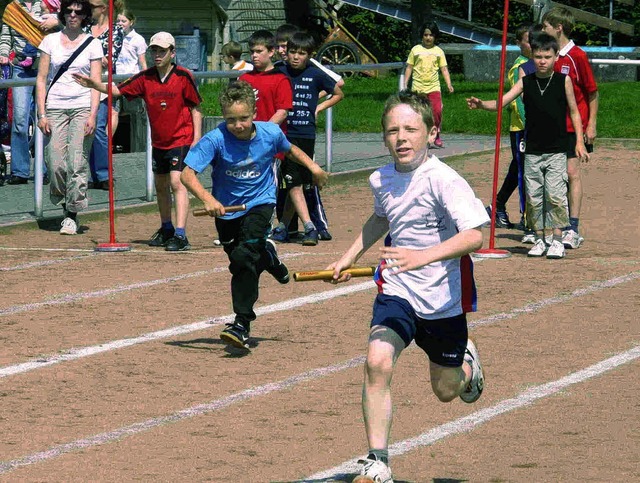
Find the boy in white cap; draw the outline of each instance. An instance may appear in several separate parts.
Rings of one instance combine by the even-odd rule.
[[[192,74],[186,69],[175,64],[175,38],[167,32],[157,32],[149,41],[149,50],[154,66],[138,73],[113,88],[113,96],[125,96],[128,100],[143,98],[147,108],[151,130],[153,153],[153,167],[158,204],[161,220],[161,226],[152,237],[149,246],[164,246],[166,251],[184,251],[190,248],[185,229],[189,206],[188,192],[180,180],[181,173],[185,165],[183,161],[191,146],[195,145],[200,139],[202,115],[199,106],[202,100],[199,94]],[[82,85],[94,88],[102,92],[107,92],[106,84],[93,82],[89,77],[76,76],[76,80]],[[173,191],[176,205],[176,227],[172,224],[171,191]]]

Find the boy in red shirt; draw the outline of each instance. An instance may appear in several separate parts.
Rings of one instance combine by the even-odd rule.
[[[569,76],[572,81],[576,101],[582,124],[587,151],[592,151],[593,142],[597,133],[598,90],[588,58],[585,52],[574,44],[570,38],[575,22],[573,14],[564,7],[553,7],[542,18],[543,31],[557,39],[560,48],[559,57],[555,64],[555,71]],[[569,183],[568,196],[570,226],[563,231],[563,243],[565,247],[575,249],[580,247],[584,239],[579,233],[579,219],[583,195],[580,171],[580,161],[575,152],[570,150],[567,154],[567,171]],[[574,137],[569,146],[575,146],[575,131],[571,120],[567,116],[567,131]]]
[[[151,39],[148,48],[155,65],[125,80],[112,90],[113,96],[124,96],[129,100],[140,97],[144,99],[147,109],[150,124],[153,150],[153,168],[161,226],[152,237],[149,246],[165,246],[166,251],[184,251],[190,248],[185,230],[189,206],[188,193],[180,178],[184,166],[184,160],[191,146],[195,145],[201,137],[202,117],[199,106],[202,100],[192,75],[188,70],[173,63],[175,56],[175,38],[167,32],[157,32]],[[108,92],[106,84],[94,83],[89,77],[74,76],[81,85],[93,88],[104,93]],[[171,190],[173,191],[176,207],[176,228],[172,222]]]

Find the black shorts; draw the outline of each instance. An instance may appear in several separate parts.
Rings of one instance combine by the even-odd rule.
[[[185,167],[184,160],[191,147],[187,145],[173,148],[166,150],[152,147],[153,171],[156,174],[167,174],[173,171],[183,171],[184,167]]]
[[[567,159],[577,158],[575,150],[576,142],[577,140],[575,132],[568,132],[568,141],[569,145],[567,153]],[[593,152],[593,144],[585,144],[588,153]]]
[[[400,297],[382,294],[378,294],[374,303],[371,327],[382,326],[390,328],[402,338],[407,347],[413,339],[419,347],[428,355],[430,361],[445,367],[458,367],[462,366],[467,343],[468,333],[466,317],[465,313],[452,317],[428,320],[418,317],[409,303]]]
[[[281,166],[281,174],[283,183],[283,187],[288,189],[292,187],[312,184],[313,180],[312,174],[308,169],[286,157]],[[313,159],[315,146],[315,139],[299,138],[287,138],[291,143],[301,149],[306,154]]]

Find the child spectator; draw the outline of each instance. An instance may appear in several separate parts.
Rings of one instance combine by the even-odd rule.
[[[513,192],[518,188],[519,194],[521,219],[520,224],[520,229],[524,229],[524,222],[525,200],[523,175],[524,165],[524,142],[525,124],[524,105],[521,96],[517,98],[509,104],[510,143],[512,155],[512,159],[506,176],[496,198],[496,206],[495,227],[513,229],[513,224],[510,220],[506,208],[506,204]],[[515,60],[508,72],[509,87],[513,87],[520,77],[520,67],[526,63],[531,58],[531,50],[529,42],[529,25],[523,25],[516,29],[516,44],[520,50],[520,54]],[[491,205],[486,208],[491,217]]]
[[[503,97],[503,107],[522,94],[524,98],[526,122],[525,166],[526,216],[528,227],[536,232],[536,241],[528,256],[541,258],[546,252],[549,259],[563,258],[565,254],[561,230],[568,224],[566,178],[567,174],[567,153],[570,141],[575,143],[575,152],[579,158],[588,158],[582,135],[582,128],[571,81],[568,76],[554,71],[554,64],[557,58],[558,44],[555,38],[543,32],[533,36],[530,42],[536,68],[536,72],[521,79]],[[473,97],[466,100],[471,109],[497,110],[497,101],[484,101]],[[571,138],[567,133],[566,122],[568,110],[578,136]],[[544,238],[544,226],[553,228],[553,239],[548,250]]]
[[[185,157],[191,146],[195,145],[201,137],[202,118],[199,107],[201,99],[192,75],[188,70],[179,66],[172,62],[175,57],[175,38],[167,32],[158,32],[151,37],[149,50],[155,65],[131,77],[113,88],[113,96],[124,96],[129,100],[142,97],[146,105],[150,123],[153,152],[153,167],[158,206],[162,226],[154,233],[149,242],[149,246],[164,246],[166,251],[189,251],[190,245],[185,232],[189,206],[189,199],[187,191],[180,179]],[[93,81],[85,76],[74,76],[79,83],[98,90],[103,93],[107,92],[107,85]],[[172,209],[171,191],[175,200],[176,222],[175,229],[172,220]]]
[[[422,42],[412,48],[409,54],[405,71],[405,90],[411,78],[411,90],[428,99],[433,111],[434,119],[438,134],[434,142],[434,147],[439,148],[444,147],[440,137],[443,107],[439,75],[440,70],[446,83],[449,94],[454,92],[448,69],[445,55],[441,48],[435,45],[440,34],[436,21],[428,21],[421,28]]]
[[[570,39],[575,23],[574,15],[566,8],[557,6],[550,9],[542,18],[543,30],[558,40],[560,50],[558,60],[555,65],[555,71],[569,76],[572,82],[586,144],[590,151],[597,134],[598,90],[588,58],[585,52],[581,49]],[[581,209],[583,193],[580,169],[580,156],[571,148],[567,154],[568,193],[569,213],[569,224],[563,232],[563,243],[567,248],[578,249],[585,239],[579,234],[579,218]],[[567,129],[571,138],[578,136],[578,130],[567,116]],[[589,160],[583,156],[582,161]]]
[[[332,266],[334,283],[348,281],[351,275],[340,273],[350,267],[387,232],[391,235],[391,245],[380,250],[381,262],[375,274],[379,289],[373,308],[362,396],[362,406],[369,451],[368,458],[358,461],[364,466],[355,481],[392,482],[388,448],[392,419],[391,383],[395,364],[402,351],[414,341],[428,356],[432,390],[441,402],[450,402],[459,396],[465,403],[473,403],[481,396],[484,386],[483,371],[476,346],[468,336],[466,312],[474,310],[475,290],[469,253],[481,247],[483,240],[481,227],[488,219],[485,209],[468,184],[458,173],[429,153],[428,146],[437,135],[432,112],[424,97],[404,91],[387,99],[382,118],[384,140],[394,162],[375,171],[369,179],[374,200],[372,213],[352,245]],[[429,411],[424,403],[417,411]]]
[[[241,59],[242,51],[242,46],[238,42],[230,41],[222,46],[221,51],[222,60],[226,64],[233,70],[242,71],[253,71],[253,66],[252,64]]]
[[[297,32],[288,40],[287,62],[278,68],[290,78],[293,86],[293,108],[287,119],[287,136],[290,142],[304,151],[309,157],[313,158],[315,149],[316,121],[318,113],[338,103],[343,97],[342,90],[337,86],[335,81],[321,70],[310,64],[309,60],[315,50],[315,42],[313,36],[305,32]],[[285,158],[281,170],[284,187],[288,194],[281,219],[272,236],[275,241],[285,242],[289,241],[288,228],[295,210],[304,226],[303,245],[313,246],[318,244],[318,229],[311,220],[302,186],[311,186],[311,174],[303,167],[291,162]],[[320,92],[331,93],[331,97],[318,104]]]
[[[124,8],[117,16],[117,24],[122,28],[124,36],[123,41],[122,48],[116,62],[116,72],[119,74],[133,75],[147,68],[146,58],[147,44],[143,36],[135,31],[133,27],[136,21],[136,16],[128,8]]]
[[[311,220],[318,229],[318,240],[331,240],[332,236],[328,228],[328,222],[319,189],[315,186],[309,186],[305,185],[303,188],[304,194]],[[286,63],[287,57],[287,43],[293,34],[300,30],[297,26],[290,24],[283,24],[277,28],[275,33],[278,52],[280,59],[274,64],[277,66],[282,63]],[[337,87],[342,88],[344,85],[344,80],[340,75],[319,62],[315,58],[310,57],[309,62],[332,78],[336,83]],[[277,212],[278,218],[281,218],[287,196],[287,191],[283,189],[278,192]],[[297,235],[298,231],[298,222],[297,215],[294,215],[288,227],[288,233]],[[327,95],[332,95],[322,91],[319,96],[321,98]]]
[[[313,172],[314,182],[323,185],[329,176],[296,146],[290,144],[281,130],[274,123],[253,121],[256,115],[256,101],[252,86],[244,81],[231,83],[219,98],[225,122],[206,134],[192,149],[185,160],[186,166],[182,174],[182,180],[188,190],[201,200],[209,214],[216,217],[215,224],[221,242],[230,262],[229,269],[232,275],[231,289],[235,321],[227,325],[220,335],[222,339],[232,345],[241,348],[248,348],[251,324],[256,318],[253,308],[258,298],[259,278],[262,272],[266,270],[280,283],[285,284],[290,280],[288,269],[278,258],[274,242],[267,239],[276,202],[275,155],[279,152],[286,152],[290,158]],[[205,169],[211,164],[212,189],[210,193],[205,190],[196,175]],[[224,206],[246,204],[246,211],[226,214]]]

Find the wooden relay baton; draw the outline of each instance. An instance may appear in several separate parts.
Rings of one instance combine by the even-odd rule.
[[[226,213],[230,213],[242,211],[246,210],[246,205],[242,204],[240,205],[233,205],[224,207]],[[194,217],[210,216],[208,211],[204,209],[195,209],[192,213]]]
[[[332,280],[334,272],[333,270],[321,270],[317,271],[309,271],[293,272],[293,279],[296,281],[303,281],[326,280]],[[341,271],[341,275],[348,273],[353,277],[371,277],[375,273],[376,267],[362,267],[360,268],[352,268]]]

